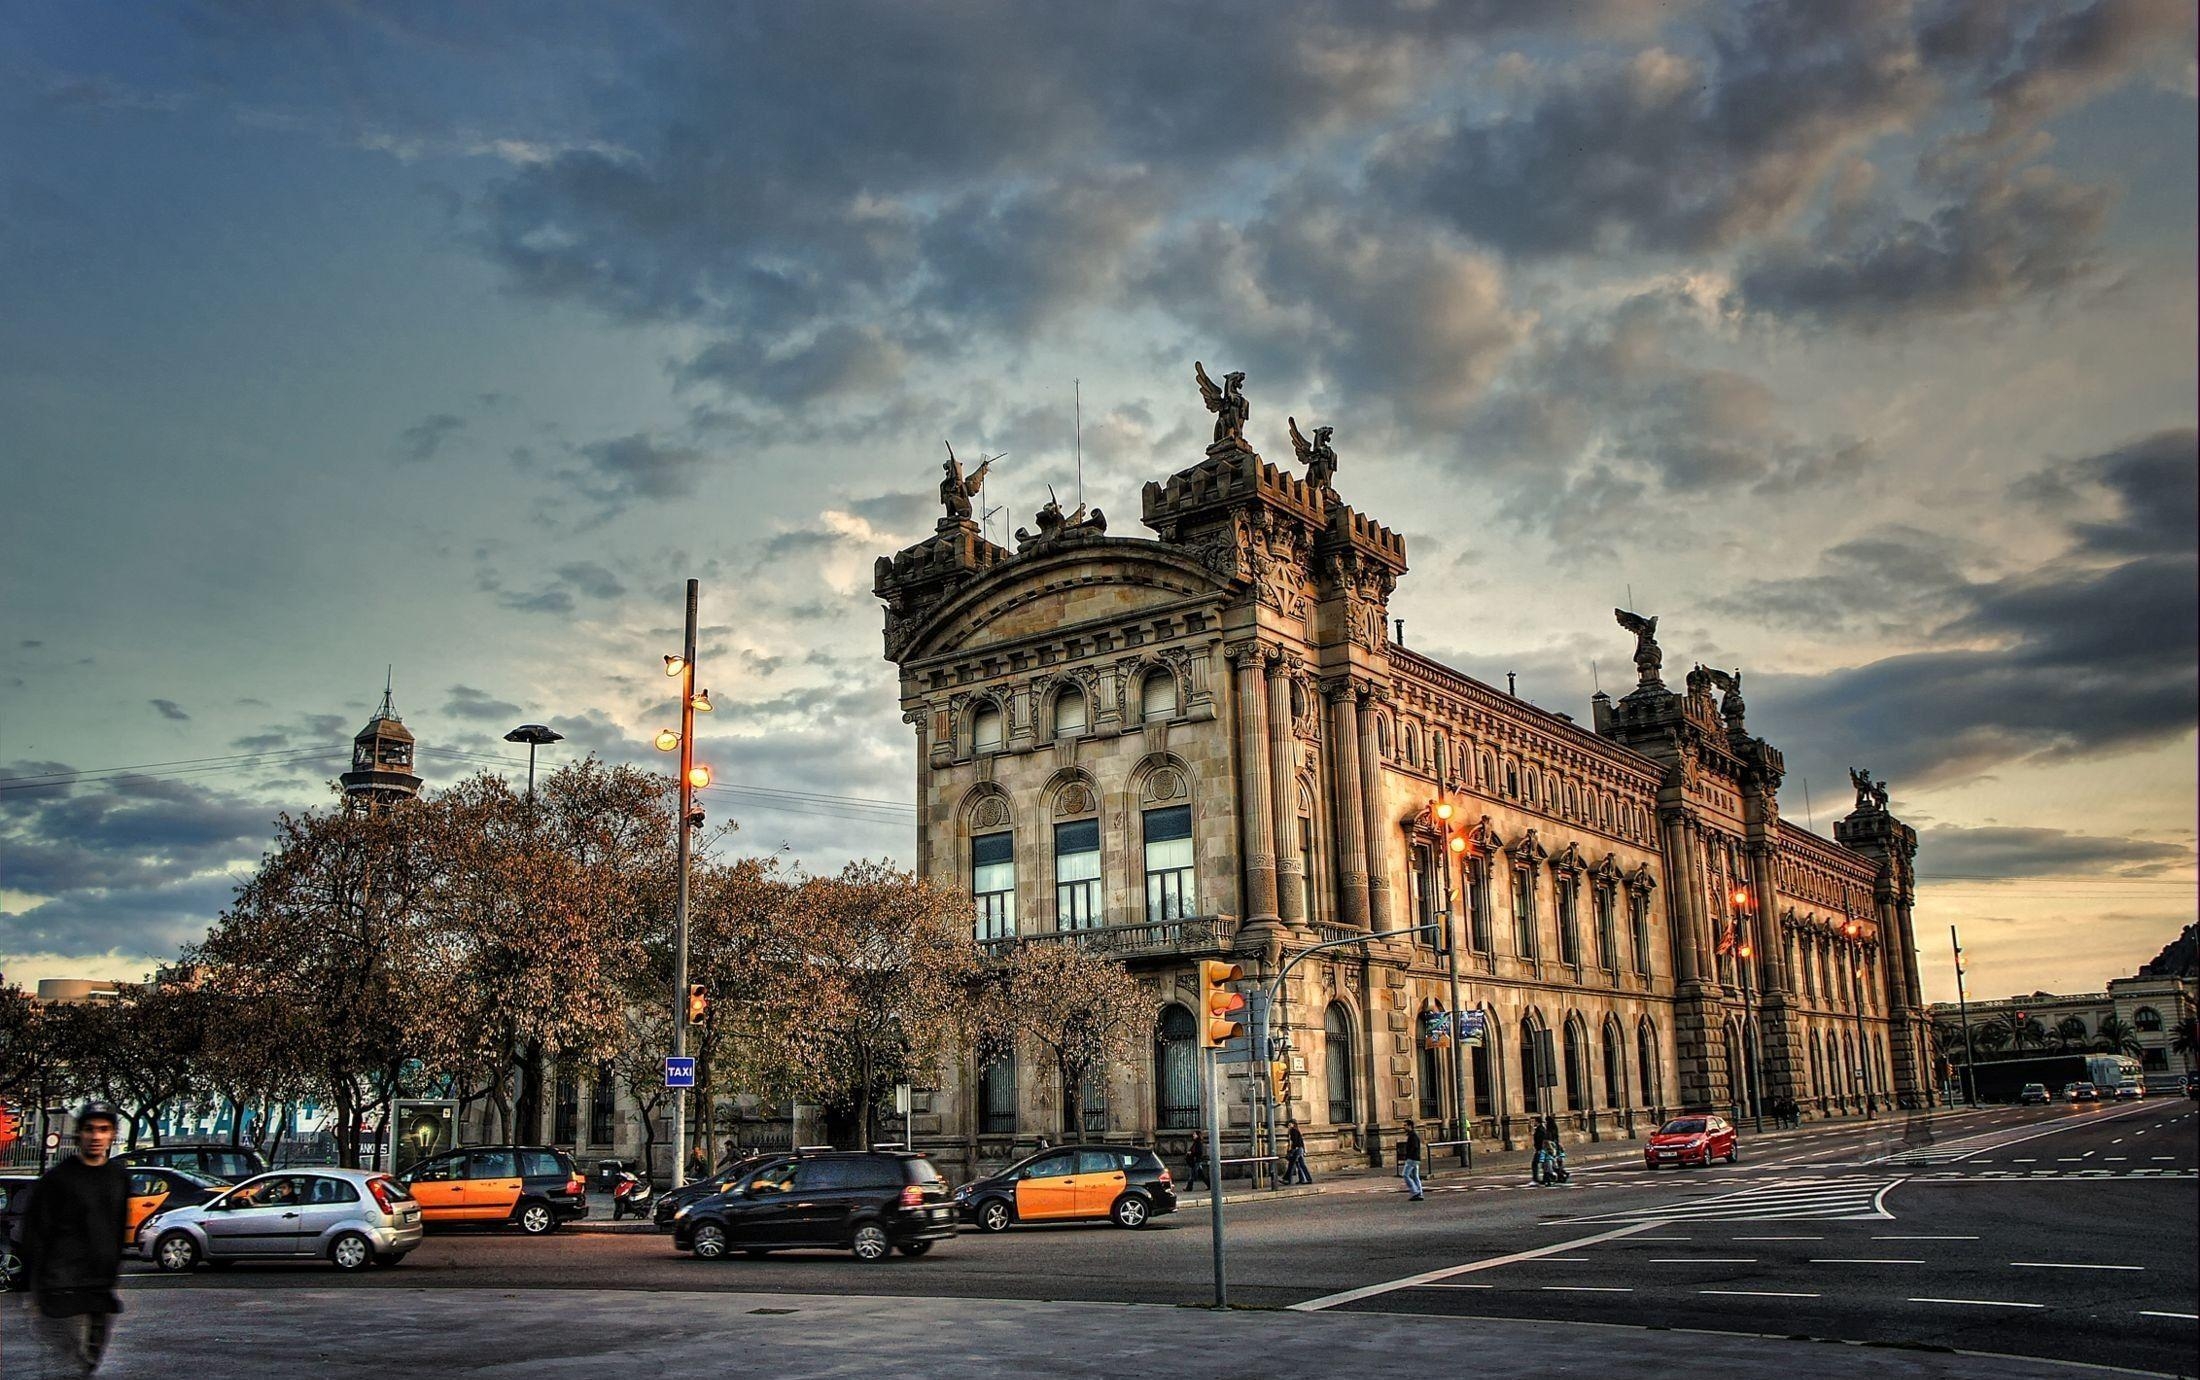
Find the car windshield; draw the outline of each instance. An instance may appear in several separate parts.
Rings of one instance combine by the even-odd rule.
[[[1660,1129],[1660,1133],[1669,1135],[1698,1134],[1705,1132],[1705,1121],[1699,1118],[1686,1118],[1670,1121]]]
[[[224,1181],[195,1172],[181,1169],[175,1169],[170,1172],[198,1188],[219,1190],[229,1186]]]

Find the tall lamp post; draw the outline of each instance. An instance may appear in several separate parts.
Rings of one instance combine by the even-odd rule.
[[[1748,886],[1737,886],[1732,894],[1739,934],[1735,949],[1738,969],[1743,990],[1745,1055],[1749,1068],[1750,1108],[1755,1132],[1762,1133],[1762,1113],[1761,1044],[1758,1039],[1754,1001],[1754,968],[1755,908],[1754,899]]]
[[[504,734],[504,741],[525,744],[529,747],[527,795],[527,800],[531,813],[535,796],[536,752],[539,747],[563,740],[563,735],[542,724],[523,724]]]
[[[1440,834],[1440,857],[1444,875],[1442,910],[1438,920],[1447,951],[1447,965],[1454,1128],[1457,1156],[1462,1167],[1471,1167],[1466,1091],[1465,1052],[1461,1028],[1462,1002],[1459,968],[1460,929],[1456,922],[1454,871],[1468,848],[1467,839],[1452,833],[1456,806],[1448,800],[1439,799],[1431,803],[1430,812]]]
[[[1956,926],[1951,924],[1951,940],[1959,1002],[1959,1014],[1963,1030],[1965,1051],[1964,1078],[1967,1105],[1976,1107],[1975,1076],[1973,1068],[1975,1062],[1971,1026],[1969,1019],[1965,991],[1962,952]]]
[[[1876,1104],[1872,1075],[1875,1066],[1869,1050],[1863,1015],[1864,987],[1861,940],[1863,923],[1849,916],[1844,923],[1844,933],[1852,945],[1848,960],[1852,978],[1852,1010],[1856,1031],[1858,1066],[1867,1120],[1876,1116]]]
[[[679,752],[678,815],[676,834],[678,884],[674,928],[674,967],[672,983],[672,1057],[683,1058],[687,1053],[687,1031],[690,1007],[688,978],[691,833],[702,822],[694,804],[694,791],[710,783],[709,769],[694,762],[693,739],[695,712],[711,710],[707,692],[695,688],[699,580],[686,581],[683,653],[663,657],[666,676],[680,679],[680,729],[659,731],[654,743],[659,750]],[[677,1189],[684,1185],[687,1147],[687,1095],[683,1092],[674,1102],[672,1185]]]

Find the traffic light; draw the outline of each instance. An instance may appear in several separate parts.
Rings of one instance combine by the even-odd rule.
[[[707,1018],[709,1002],[704,986],[700,984],[691,984],[688,989],[686,1015],[687,1023],[691,1025],[701,1023]]]
[[[1280,1104],[1289,1102],[1289,1063],[1285,1060],[1272,1060],[1269,1065],[1271,1088],[1274,1101]]]
[[[1240,980],[1244,974],[1239,964],[1207,959],[1200,964],[1200,979],[1202,1020],[1200,1045],[1204,1048],[1217,1048],[1243,1033],[1247,1017],[1245,996],[1229,989],[1224,984]]]

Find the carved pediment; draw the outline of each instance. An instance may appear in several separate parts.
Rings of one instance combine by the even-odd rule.
[[[1550,859],[1549,851],[1539,841],[1536,829],[1530,828],[1518,839],[1503,849],[1516,867],[1535,868]]]

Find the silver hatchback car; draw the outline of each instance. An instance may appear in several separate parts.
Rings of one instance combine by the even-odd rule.
[[[394,1265],[421,1242],[423,1231],[420,1206],[395,1179],[381,1172],[329,1168],[277,1171],[255,1176],[202,1204],[157,1213],[141,1224],[134,1243],[138,1254],[168,1272],[188,1271],[202,1262],[222,1263],[245,1259],[326,1259],[344,1271],[357,1271],[371,1264]]]

